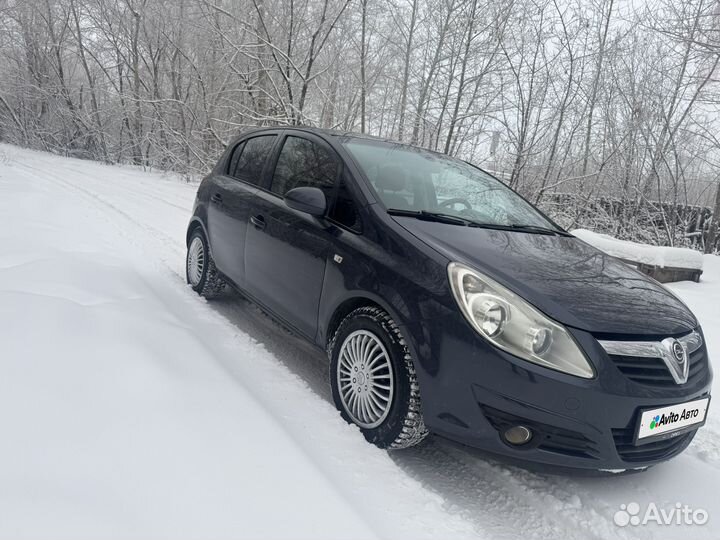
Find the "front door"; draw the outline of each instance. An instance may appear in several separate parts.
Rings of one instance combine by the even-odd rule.
[[[325,221],[289,208],[283,200],[284,194],[292,188],[303,186],[317,187],[325,192],[328,204],[332,204],[336,179],[339,175],[341,161],[333,150],[318,138],[303,134],[302,136],[287,135],[280,151],[268,191],[259,190],[256,194],[247,234],[245,249],[246,289],[255,298],[296,329],[310,338],[314,338],[317,328],[317,314],[326,264],[331,246],[331,234],[337,229]]]

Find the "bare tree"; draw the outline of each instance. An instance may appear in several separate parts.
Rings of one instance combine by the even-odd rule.
[[[483,164],[566,226],[584,226],[643,241],[718,251],[720,158],[718,69],[720,62],[720,9],[711,0],[646,0],[628,5],[611,0],[513,0],[499,3],[488,0],[235,0],[6,0],[0,22],[0,140],[85,158],[173,169],[188,175],[205,171],[237,132],[253,125],[309,124],[403,140]]]

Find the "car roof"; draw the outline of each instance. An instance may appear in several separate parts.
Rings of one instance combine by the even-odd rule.
[[[304,132],[326,137],[365,139],[371,141],[382,142],[395,145],[399,145],[422,150],[428,152],[441,155],[445,157],[451,157],[436,151],[391,139],[377,136],[349,131],[338,130],[308,126],[289,126],[280,125],[276,126],[260,126],[249,129],[240,133],[237,138],[238,139],[254,133],[260,133],[264,131],[273,131],[280,130]]]

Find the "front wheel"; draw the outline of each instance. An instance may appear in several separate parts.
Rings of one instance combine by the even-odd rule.
[[[217,296],[222,293],[225,288],[225,282],[218,272],[215,266],[214,261],[209,250],[207,241],[201,228],[197,227],[194,231],[189,239],[186,261],[186,278],[189,285],[199,294],[207,298],[212,298]]]
[[[353,311],[341,322],[328,347],[331,369],[330,375],[333,398],[338,409],[345,420],[358,426],[367,440],[380,448],[397,449],[406,448],[420,443],[428,434],[422,415],[420,393],[412,357],[398,327],[388,314],[376,307],[362,307]]]

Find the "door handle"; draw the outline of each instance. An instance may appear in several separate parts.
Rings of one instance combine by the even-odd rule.
[[[261,215],[251,216],[250,221],[254,227],[260,230],[261,230],[265,229],[266,225],[265,218]]]
[[[214,193],[211,197],[211,202],[219,204],[223,203],[222,202],[222,195],[219,193]]]

